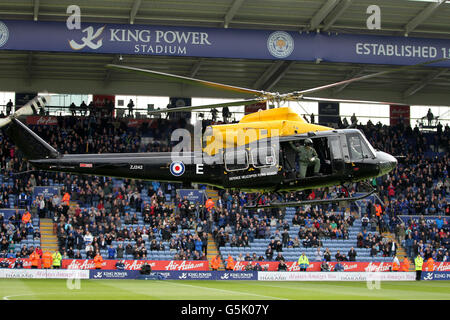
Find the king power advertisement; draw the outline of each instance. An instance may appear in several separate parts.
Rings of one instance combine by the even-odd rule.
[[[139,25],[87,23],[83,21],[78,29],[69,29],[65,22],[1,20],[0,25],[0,50],[48,51],[52,52],[79,52],[121,54],[177,56],[222,58],[259,59],[277,59],[307,61],[342,62],[409,65],[450,57],[450,39],[429,39],[408,37],[315,33],[303,33],[278,30],[257,30]],[[450,60],[433,63],[432,67],[450,67]]]

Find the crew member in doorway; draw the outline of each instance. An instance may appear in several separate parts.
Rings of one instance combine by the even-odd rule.
[[[305,178],[306,176],[307,170],[309,166],[314,166],[314,175],[320,175],[319,171],[320,169],[320,160],[316,151],[313,147],[313,143],[311,139],[307,138],[304,142],[304,146],[297,146],[292,142],[290,142],[291,147],[298,153],[299,161],[299,178]]]

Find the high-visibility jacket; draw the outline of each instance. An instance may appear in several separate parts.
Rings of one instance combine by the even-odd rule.
[[[47,251],[43,253],[42,259],[43,267],[46,268],[51,268],[53,261],[52,254],[49,252]]]
[[[410,264],[408,259],[406,258],[405,257],[401,263],[400,267],[400,271],[404,272],[408,272],[409,270]]]
[[[52,258],[53,262],[53,266],[57,266],[60,267],[61,265],[62,256],[61,255],[58,251],[57,251],[53,253]]]
[[[394,271],[398,271],[400,268],[400,263],[399,263],[395,261],[393,261],[392,264],[392,270]]]
[[[298,260],[298,265],[300,265],[305,264],[309,266],[309,260],[306,255],[301,255]]]
[[[426,271],[434,271],[434,261],[431,257],[427,260],[426,265]]]
[[[97,254],[94,258],[94,262],[96,270],[97,269],[102,267],[103,259],[101,255],[99,254]]]
[[[423,258],[419,255],[415,258],[414,263],[415,261],[415,269],[416,271],[421,270],[422,270],[423,262]]]
[[[26,212],[22,215],[22,221],[25,225],[26,224],[30,221],[31,217],[30,211],[29,213],[28,211]]]
[[[34,266],[39,267],[40,262],[40,258],[39,254],[35,251],[30,255],[31,265]]]
[[[211,268],[214,269],[218,269],[220,266],[221,261],[220,257],[213,257],[211,260]]]
[[[380,204],[376,204],[375,206],[375,210],[376,216],[379,216],[377,217],[381,216],[382,210],[382,208]]]
[[[205,204],[205,207],[209,210],[211,210],[214,206],[214,201],[212,199],[208,199]]]
[[[70,201],[70,194],[67,192],[66,192],[63,197],[62,200],[65,204],[66,202],[66,205],[69,205]]]
[[[227,260],[227,269],[232,270],[233,270],[235,266],[235,262],[233,258],[230,255]]]

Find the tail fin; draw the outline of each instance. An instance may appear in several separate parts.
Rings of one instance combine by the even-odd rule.
[[[43,159],[56,158],[60,157],[60,153],[56,150],[31,130],[21,122],[17,119],[12,118],[6,133],[13,140],[16,145],[24,154],[27,160],[32,160]]]

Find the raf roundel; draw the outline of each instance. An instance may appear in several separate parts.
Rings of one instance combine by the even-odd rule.
[[[170,166],[170,171],[172,175],[176,176],[180,176],[184,173],[185,169],[185,167],[183,163],[181,162],[172,162],[172,163]]]

